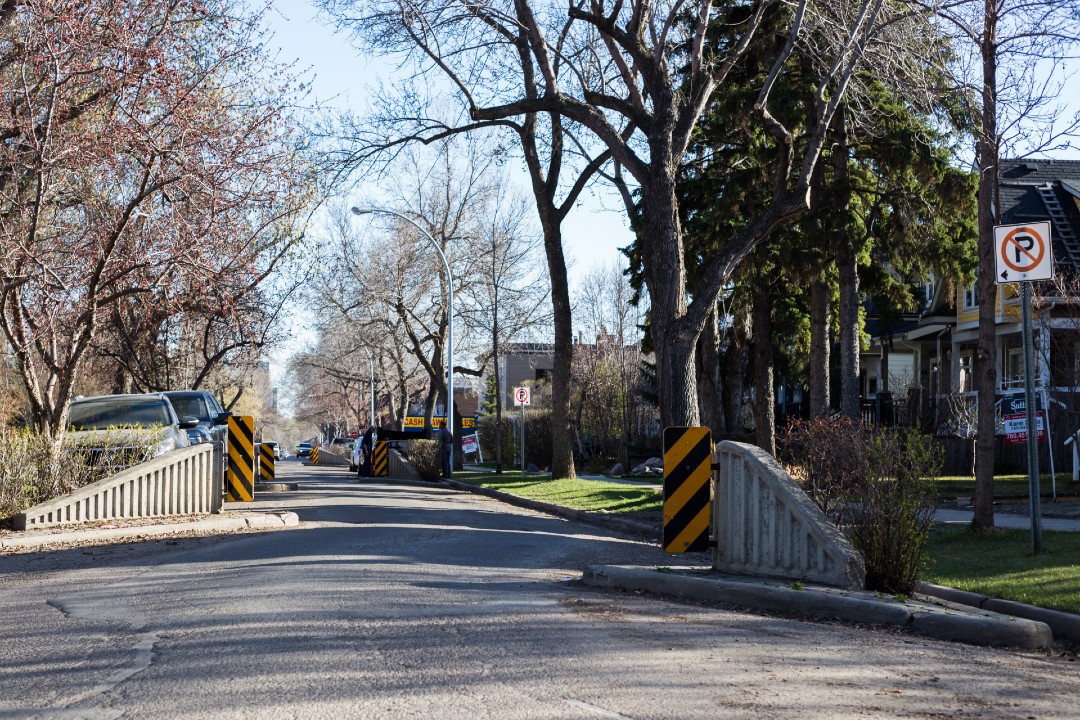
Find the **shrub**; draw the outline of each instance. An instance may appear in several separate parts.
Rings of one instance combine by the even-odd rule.
[[[869,472],[868,459],[869,435],[865,424],[848,418],[819,417],[812,420],[794,420],[789,423],[780,443],[780,459],[801,483],[805,491],[826,514],[835,520],[837,511]]]
[[[911,594],[927,559],[927,543],[932,529],[936,495],[934,478],[939,474],[942,461],[940,452],[927,437],[911,429],[895,429],[876,432],[871,437],[868,456],[871,471],[844,508],[851,541],[864,557],[867,587],[887,593]]]
[[[781,457],[812,499],[847,535],[865,560],[867,588],[893,594],[911,594],[926,560],[926,546],[932,524],[936,496],[933,479],[940,471],[941,455],[930,439],[911,429],[868,429],[859,422],[843,419],[820,418],[815,420],[792,422],[783,438]]]
[[[63,445],[55,458],[52,452],[52,441],[44,435],[27,430],[0,427],[0,520],[6,520],[18,512],[63,495],[117,472],[119,467],[96,467],[91,464],[87,451]],[[141,454],[127,465],[138,463]]]
[[[496,416],[492,414],[480,416],[478,420],[477,429],[479,436],[479,440],[485,460],[494,461],[496,457],[495,449],[496,427]],[[504,464],[512,464],[516,456],[517,426],[505,411],[502,417],[502,460]]]
[[[525,435],[526,461],[544,469],[550,465],[552,454],[551,434],[552,430],[550,409],[527,409],[525,415]],[[519,462],[517,447],[520,436],[520,411],[516,412],[504,412],[502,420],[503,458],[504,466]],[[479,418],[478,429],[485,459],[494,461],[495,415],[486,415]]]
[[[442,477],[441,453],[440,441],[434,440],[418,439],[407,441],[407,454],[410,462],[416,470],[422,480],[437,481]]]

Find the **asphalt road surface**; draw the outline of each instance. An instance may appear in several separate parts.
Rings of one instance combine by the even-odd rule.
[[[77,548],[0,557],[0,718],[579,718],[1080,718],[1080,664],[1067,654],[976,648],[891,631],[807,622],[636,595],[598,592],[567,581],[589,563],[677,564],[646,544],[470,495],[439,489],[379,483],[358,484],[341,469],[305,469],[298,463],[282,462],[278,473],[301,483],[301,491],[260,498],[257,507],[295,510],[304,522],[300,528],[264,533]]]

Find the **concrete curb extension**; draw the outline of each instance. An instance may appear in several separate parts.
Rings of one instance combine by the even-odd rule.
[[[815,585],[805,585],[798,589],[778,581],[717,575],[708,571],[660,571],[655,568],[598,565],[587,567],[581,580],[589,586],[633,591],[638,590],[708,602],[719,602],[796,616],[836,618],[850,622],[905,627],[933,637],[979,645],[1008,646],[1026,649],[1044,649],[1053,643],[1053,632],[1046,623],[972,608],[958,608],[952,604],[938,605],[917,600],[903,601],[869,592],[844,590]]]
[[[156,537],[195,531],[205,534],[225,533],[248,529],[275,529],[298,526],[300,521],[294,512],[264,513],[244,512],[240,513],[225,513],[194,521],[163,524],[108,528],[85,528],[56,533],[33,531],[0,537],[0,548],[31,548],[60,543],[74,543],[87,540],[100,541],[152,536]]]

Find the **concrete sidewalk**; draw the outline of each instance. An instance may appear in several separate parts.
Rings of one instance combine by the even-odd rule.
[[[970,525],[974,516],[974,512],[969,510],[938,508],[935,513],[935,522],[947,525]],[[994,512],[994,525],[999,528],[1028,530],[1031,526],[1030,516],[1001,512]],[[1070,532],[1080,532],[1080,519],[1041,517],[1041,526],[1043,530]]]

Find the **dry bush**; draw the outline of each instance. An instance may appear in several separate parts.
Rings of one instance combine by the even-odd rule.
[[[41,434],[22,429],[0,428],[0,522],[5,522],[13,515],[26,509],[72,492],[142,461],[146,451],[145,447],[118,448],[110,453],[106,463],[100,463],[100,454],[88,448],[63,444],[58,454],[52,454],[51,440]],[[123,435],[121,431],[116,431],[116,438],[107,433],[95,437],[95,443],[104,446],[118,446]]]
[[[441,459],[440,454],[441,450],[440,443],[435,440],[416,439],[408,441],[407,452],[409,460],[419,475],[421,479],[429,481],[436,481],[440,479],[442,474]]]
[[[790,470],[793,477],[799,477],[805,491],[823,511],[835,521],[838,510],[851,491],[869,472],[867,455],[869,440],[867,429],[861,422],[845,418],[820,417],[809,421],[797,420],[790,422],[780,441],[780,459]]]
[[[941,468],[941,456],[931,439],[912,429],[868,428],[859,422],[846,419],[820,418],[808,421],[796,421],[790,424],[783,438],[781,456],[810,497],[845,533],[865,560],[867,588],[889,593],[911,594],[927,559],[926,544],[932,526],[936,495],[934,480]]]

